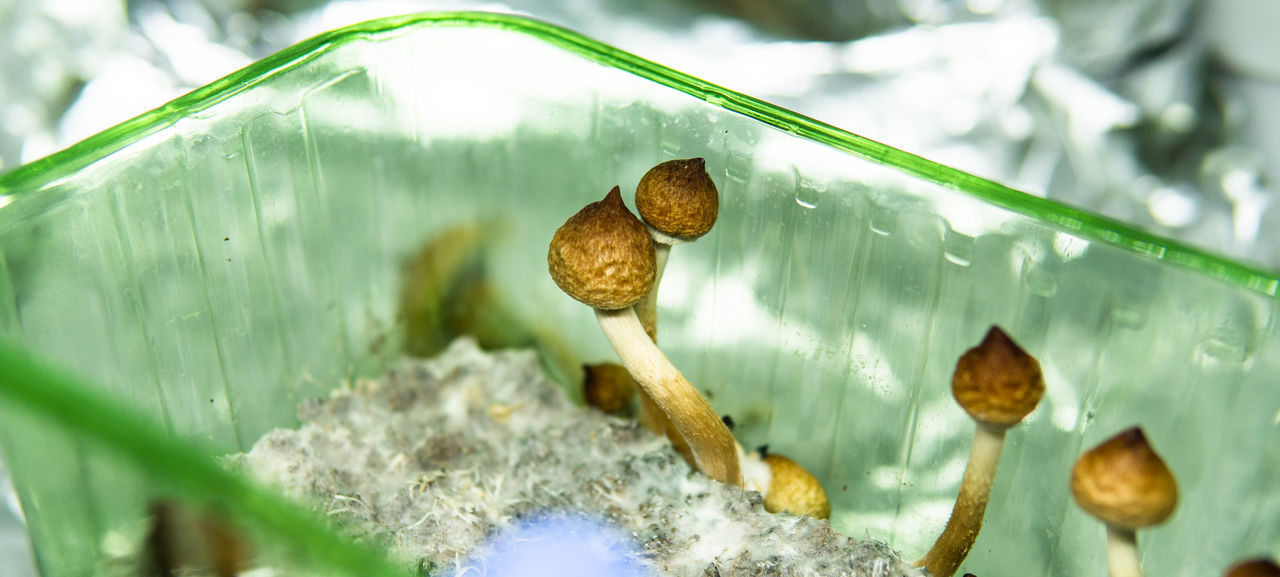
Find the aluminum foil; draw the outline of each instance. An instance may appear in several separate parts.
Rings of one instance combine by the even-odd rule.
[[[1208,4],[1184,0],[855,0],[665,0],[635,5],[617,0],[510,0],[504,4],[474,0],[233,0],[53,1],[11,0],[0,11],[0,170],[34,160],[319,31],[374,17],[423,10],[472,9],[520,12],[562,24],[652,59],[926,157],[1269,269],[1280,268],[1279,214],[1273,207],[1273,159],[1280,151],[1278,69],[1271,25],[1280,20],[1280,6],[1266,0],[1225,0]]]

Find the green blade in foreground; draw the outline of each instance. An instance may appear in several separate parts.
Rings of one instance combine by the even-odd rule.
[[[25,407],[28,413],[52,420],[71,432],[106,447],[132,462],[142,471],[179,489],[182,497],[193,501],[216,503],[220,510],[235,518],[267,530],[283,544],[314,565],[348,574],[375,577],[403,577],[407,574],[396,568],[378,553],[344,539],[325,529],[309,512],[278,495],[220,467],[203,451],[196,446],[170,438],[156,425],[88,392],[91,388],[82,380],[33,361],[9,341],[0,341],[0,365],[7,369],[0,379],[0,404]]]

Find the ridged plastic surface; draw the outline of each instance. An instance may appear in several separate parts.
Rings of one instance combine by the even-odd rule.
[[[709,236],[673,250],[660,301],[662,345],[677,365],[738,423],[743,445],[767,444],[814,469],[833,497],[833,524],[851,536],[884,538],[911,559],[922,555],[946,521],[974,426],[950,398],[949,375],[957,357],[998,323],[1042,362],[1048,389],[1040,408],[1010,433],[984,530],[965,567],[981,575],[1078,575],[1104,572],[1103,528],[1073,505],[1065,485],[1077,453],[1131,425],[1141,425],[1180,479],[1183,501],[1169,524],[1139,535],[1150,575],[1215,575],[1237,557],[1280,552],[1280,396],[1274,277],[947,169],[704,83],[543,24],[497,15],[445,15],[379,21],[325,35],[91,140],[72,151],[0,177],[0,328],[33,356],[97,382],[99,393],[211,455],[243,450],[268,429],[295,424],[295,404],[356,375],[373,374],[397,353],[395,306],[401,264],[419,244],[454,225],[483,222],[495,236],[490,265],[503,299],[526,320],[553,328],[586,361],[613,358],[588,309],[561,294],[545,272],[545,251],[552,232],[571,214],[618,184],[628,194],[648,166],[672,158],[703,156],[722,196],[721,219]],[[83,439],[95,425],[54,424],[30,405],[0,405],[0,433],[46,577],[88,575],[103,556],[104,535],[142,516],[155,487],[134,463]]]

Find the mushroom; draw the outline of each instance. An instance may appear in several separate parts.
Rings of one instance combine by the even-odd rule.
[[[992,326],[980,345],[965,352],[957,362],[952,382],[952,392],[958,403],[977,423],[970,454],[953,511],[942,533],[930,550],[916,565],[925,567],[936,577],[951,577],[972,548],[981,527],[1007,430],[1018,423],[1035,408],[1043,394],[1044,383],[1038,362],[1015,343],[998,327]]]
[[[1274,561],[1268,558],[1259,558],[1240,562],[1232,566],[1224,575],[1224,577],[1280,577],[1280,566]]]
[[[585,402],[607,414],[616,415],[625,414],[630,407],[635,388],[634,380],[624,367],[616,363],[601,363],[597,364],[584,364],[583,394]]]
[[[151,528],[141,545],[139,573],[147,577],[157,577],[184,574],[210,574],[216,577],[234,577],[246,570],[253,553],[248,540],[225,519],[212,510],[198,509],[165,500],[157,500],[151,504]]]
[[[657,330],[656,303],[658,290],[672,245],[693,241],[709,232],[717,220],[719,204],[717,187],[705,169],[705,162],[702,158],[668,160],[651,168],[640,180],[635,195],[636,210],[646,224],[655,244],[655,280],[653,289],[636,307],[637,313],[650,336],[656,341]]]
[[[830,515],[830,506],[827,494],[817,479],[801,465],[786,456],[769,452],[766,447],[761,447],[745,458],[742,466],[747,488],[759,491],[764,497],[764,508],[771,513],[783,512],[820,519],[828,519]]]
[[[1178,499],[1176,480],[1164,462],[1152,448],[1140,428],[1133,426],[1080,456],[1072,471],[1070,490],[1078,505],[1088,513],[1104,522],[1107,528],[1108,560],[1111,577],[1142,577],[1136,544],[1135,530],[1161,523],[1173,513]]]
[[[614,187],[603,200],[590,204],[571,217],[554,234],[548,253],[548,268],[554,282],[571,297],[595,309],[597,320],[623,365],[669,420],[672,426],[690,446],[696,468],[716,480],[738,486],[743,484],[735,440],[726,426],[701,395],[670,362],[644,330],[633,307],[653,288],[655,273],[655,251],[643,224],[625,207],[618,187]]]
[[[665,161],[655,166],[643,175],[637,187],[635,199],[638,212],[654,242],[655,250],[655,277],[653,289],[635,306],[638,317],[651,339],[657,344],[657,317],[656,306],[658,291],[672,245],[694,241],[711,230],[718,216],[718,193],[714,183],[706,172],[704,159],[700,158]],[[638,394],[640,401],[640,421],[652,431],[665,434],[686,459],[690,458],[687,448],[646,393],[642,390]]]

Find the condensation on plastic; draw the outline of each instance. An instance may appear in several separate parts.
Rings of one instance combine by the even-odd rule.
[[[1074,507],[1065,486],[1077,453],[1130,425],[1141,425],[1180,479],[1183,501],[1171,522],[1139,537],[1149,573],[1179,576],[1218,573],[1236,557],[1280,552],[1280,442],[1275,277],[946,168],[630,56],[560,29],[510,16],[450,14],[374,21],[321,36],[0,180],[0,328],[35,357],[96,381],[103,395],[172,435],[213,453],[241,451],[272,427],[294,425],[295,404],[355,375],[373,374],[394,355],[378,345],[395,332],[394,306],[400,265],[416,246],[454,224],[486,222],[496,237],[490,264],[503,297],[529,322],[552,328],[586,360],[613,357],[587,309],[560,293],[545,273],[545,246],[563,219],[616,184],[630,190],[648,166],[668,158],[703,156],[721,189],[721,218],[710,236],[674,250],[660,301],[664,349],[722,413],[734,414],[744,446],[765,443],[811,467],[832,494],[834,526],[851,536],[884,538],[910,558],[923,553],[950,513],[973,426],[949,396],[949,376],[956,357],[998,323],[1042,361],[1049,391],[1039,409],[1010,434],[984,530],[965,567],[982,575],[1077,575],[1104,571],[1103,527]],[[46,577],[83,575],[103,558],[103,535],[142,516],[150,489],[132,464],[7,405],[0,432]]]

